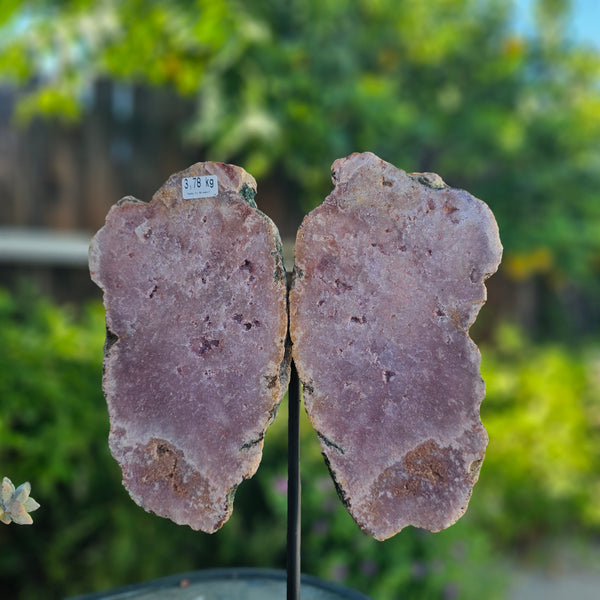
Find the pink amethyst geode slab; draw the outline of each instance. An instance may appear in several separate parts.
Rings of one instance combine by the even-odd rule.
[[[123,483],[134,500],[147,510],[202,531],[214,532],[230,517],[234,492],[239,483],[255,473],[261,458],[264,434],[287,387],[289,369],[285,354],[287,326],[285,274],[276,226],[253,203],[257,183],[241,167],[206,161],[172,176],[147,204],[127,196],[110,209],[105,226],[95,235],[90,250],[91,277],[103,289],[107,329],[103,385],[111,421],[109,448],[123,470]],[[198,189],[209,197],[184,199],[183,189]]]
[[[486,205],[463,190],[449,189],[436,174],[408,174],[368,152],[335,161],[332,170],[335,187],[324,203],[307,215],[298,232],[295,251],[295,278],[290,295],[290,332],[293,343],[293,358],[304,386],[304,402],[310,420],[319,435],[322,449],[342,500],[360,528],[382,541],[409,525],[436,531],[448,527],[464,513],[484,455],[488,437],[478,415],[485,388],[479,372],[481,354],[467,333],[487,295],[483,281],[498,268],[502,251],[495,219]]]

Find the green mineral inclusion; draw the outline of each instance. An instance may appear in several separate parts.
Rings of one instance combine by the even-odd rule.
[[[248,204],[254,208],[257,208],[257,205],[254,199],[257,191],[247,184],[244,184],[239,191],[239,192],[242,197]]]
[[[286,279],[286,274],[283,262],[283,250],[281,240],[279,235],[277,232],[275,236],[276,250],[270,254],[277,257],[277,264],[273,278],[274,283],[281,281]],[[252,207],[258,210],[258,212],[270,221],[270,219],[259,210],[254,199],[256,195],[256,190],[246,183],[239,189],[239,193],[245,202],[247,202]]]

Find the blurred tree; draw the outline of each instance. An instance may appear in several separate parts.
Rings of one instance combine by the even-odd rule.
[[[239,163],[260,179],[273,176],[285,182],[291,199],[307,209],[319,203],[330,189],[325,166],[350,152],[370,150],[406,170],[439,171],[451,186],[464,187],[490,204],[498,219],[506,252],[505,273],[519,281],[539,274],[558,291],[573,283],[600,298],[600,54],[594,49],[574,45],[567,35],[568,0],[537,0],[537,31],[525,39],[511,32],[511,2],[504,0],[316,0],[209,0],[181,1],[135,0],[92,2],[85,0],[3,2],[1,13],[0,73],[23,86],[15,118],[24,122],[38,114],[74,119],[81,115],[84,92],[98,76],[175,88],[180,94],[197,98],[195,117],[182,127],[182,139],[200,145],[212,159]]]

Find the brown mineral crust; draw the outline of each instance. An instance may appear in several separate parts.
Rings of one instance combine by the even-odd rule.
[[[93,280],[103,289],[107,328],[103,385],[111,419],[110,449],[123,471],[123,482],[133,499],[145,509],[207,533],[217,530],[230,516],[233,493],[242,480],[253,475],[261,459],[264,434],[287,387],[288,363],[284,353],[287,328],[285,269],[281,260],[279,235],[273,223],[252,203],[257,184],[242,168],[218,163],[199,163],[171,177],[148,203],[125,197],[110,210],[104,227],[96,234],[90,249],[90,269]],[[182,177],[217,175],[219,192],[215,197],[188,200],[181,197]]]
[[[448,188],[435,173],[408,174],[368,152],[337,160],[332,167],[335,188],[320,206],[307,215],[297,235],[295,254],[295,277],[290,295],[290,329],[293,357],[304,386],[304,402],[310,420],[319,435],[322,449],[343,501],[358,525],[379,540],[387,539],[409,524],[437,532],[455,522],[465,511],[488,440],[478,413],[485,391],[479,372],[480,354],[467,333],[486,297],[484,280],[498,268],[502,250],[494,217],[488,207],[465,191]]]

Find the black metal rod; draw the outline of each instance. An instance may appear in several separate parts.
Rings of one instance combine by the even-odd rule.
[[[300,507],[301,498],[300,479],[299,432],[300,400],[300,385],[297,370],[292,360],[290,382],[288,392],[288,477],[287,500],[287,600],[300,600],[300,553],[301,541],[300,528],[301,524]]]

